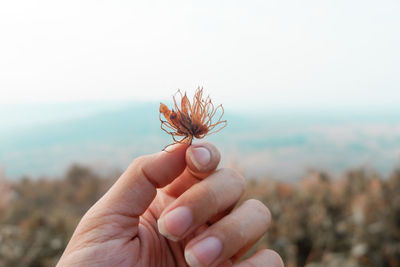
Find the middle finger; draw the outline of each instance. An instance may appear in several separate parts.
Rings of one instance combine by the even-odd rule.
[[[165,209],[158,220],[158,228],[161,234],[174,241],[180,240],[186,237],[214,216],[232,207],[237,203],[244,191],[245,185],[243,177],[236,172],[230,169],[221,169],[210,175],[210,176],[194,185],[186,191]]]

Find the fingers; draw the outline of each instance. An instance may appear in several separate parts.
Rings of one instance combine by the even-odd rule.
[[[220,153],[218,149],[212,144],[207,142],[199,142],[194,144],[187,149],[186,156],[186,161],[188,166],[188,170],[197,178],[204,178],[208,176],[212,172],[216,169],[220,161]]]
[[[259,200],[248,200],[231,213],[212,225],[206,230],[189,242],[185,249],[185,256],[186,260],[190,266],[216,266],[221,263],[225,262],[231,258],[244,247],[257,241],[266,232],[271,220],[271,216],[269,210]]]
[[[240,198],[244,190],[245,185],[244,180],[239,174],[230,169],[221,169],[202,181],[194,185],[185,192],[165,209],[158,220],[158,224],[159,232],[170,239],[176,241],[184,238],[195,231],[199,227],[205,223],[211,218],[235,205]]]
[[[156,195],[156,188],[163,187],[171,182],[182,173],[185,167],[185,153],[188,146],[180,144],[169,147],[168,152],[165,151],[150,155],[137,158],[133,162],[106,194],[96,204],[96,208],[102,210],[112,213],[122,214],[127,216],[136,217],[142,214],[148,207]]]
[[[216,147],[210,143],[206,142],[198,142],[198,143],[191,145],[187,150],[185,155],[187,166],[183,173],[176,179],[170,184],[162,189],[165,193],[176,198],[180,196],[184,192],[192,186],[208,176],[216,169],[220,161],[220,153]]]
[[[249,267],[253,266],[278,267],[284,267],[284,264],[282,259],[279,255],[279,254],[272,250],[265,249],[258,252],[254,255],[248,259],[245,260],[239,263],[234,265],[236,267]]]

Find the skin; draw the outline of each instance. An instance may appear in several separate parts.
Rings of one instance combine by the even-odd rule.
[[[238,260],[266,231],[271,220],[271,216],[267,207],[257,200],[248,200],[234,208],[245,190],[244,178],[232,169],[222,169],[216,170],[220,160],[220,154],[216,147],[209,143],[199,143],[194,145],[178,144],[170,147],[165,151],[135,159],[132,163],[105,195],[83,216],[57,266],[216,266],[284,266],[279,254],[271,250],[261,250],[251,257],[243,261]]]

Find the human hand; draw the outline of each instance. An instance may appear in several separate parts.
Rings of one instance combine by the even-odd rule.
[[[189,146],[181,144],[170,147],[169,151],[137,158],[133,162],[104,196],[83,216],[57,266],[223,266],[283,266],[280,256],[272,250],[262,250],[246,260],[239,262],[240,258],[266,231],[271,219],[269,210],[259,200],[248,200],[233,210],[245,189],[244,179],[237,173],[230,169],[216,170],[220,159],[220,154],[214,146],[208,143],[200,143]]]

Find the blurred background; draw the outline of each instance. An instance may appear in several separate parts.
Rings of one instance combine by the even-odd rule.
[[[216,104],[223,104],[228,126],[219,133],[206,138],[220,148],[223,157],[222,165],[237,168],[249,181],[246,198],[258,198],[269,206],[274,216],[274,226],[256,246],[276,249],[283,257],[287,266],[400,266],[400,91],[400,2],[395,0],[371,1],[209,1],[74,1],[0,1],[0,266],[51,266],[56,263],[81,216],[110,186],[124,169],[136,156],[159,151],[173,140],[160,129],[158,115],[159,103],[172,104],[172,95],[180,88],[191,96],[200,85]]]

